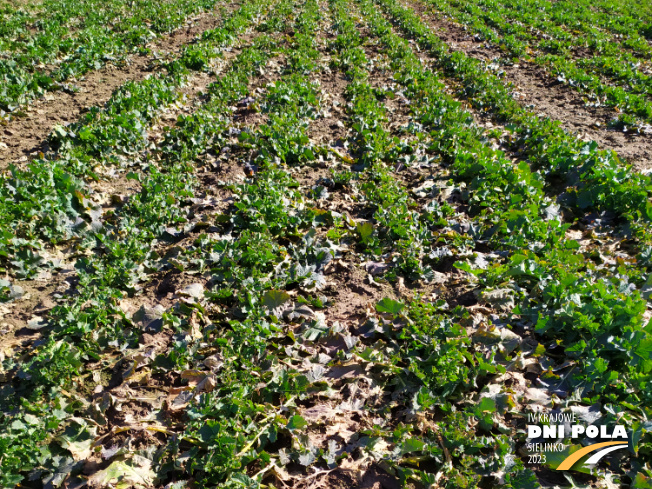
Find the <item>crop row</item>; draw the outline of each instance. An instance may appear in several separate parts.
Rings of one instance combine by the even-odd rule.
[[[51,144],[57,150],[53,155],[32,161],[27,169],[12,168],[9,176],[3,176],[0,194],[0,219],[5,230],[13,228],[14,232],[4,231],[0,246],[1,265],[7,266],[19,277],[33,277],[41,260],[38,254],[43,242],[54,244],[84,235],[88,229],[83,216],[90,222],[94,221],[93,210],[98,206],[93,201],[86,180],[99,179],[94,169],[98,162],[108,165],[120,165],[126,157],[142,153],[148,145],[147,127],[158,113],[177,99],[179,86],[187,79],[189,70],[203,70],[208,68],[224,47],[228,47],[258,14],[259,4],[254,3],[243,7],[238,14],[227,19],[223,26],[203,33],[200,42],[190,44],[182,49],[179,58],[168,62],[168,75],[157,74],[141,82],[129,82],[118,90],[103,109],[93,108],[76,123],[66,127],[57,127],[50,136]]]
[[[4,22],[0,38],[0,110],[10,112],[47,91],[64,88],[75,89],[64,85],[66,81],[102,67],[107,61],[117,61],[134,52],[147,52],[146,45],[156,37],[170,32],[180,27],[188,17],[199,12],[212,10],[217,3],[213,0],[201,2],[183,0],[158,4],[143,0],[128,3],[121,0],[105,3],[59,0],[44,2],[40,13],[34,18],[25,18],[27,14],[19,9]]]
[[[200,394],[185,412],[191,421],[178,448],[180,458],[206,474],[202,484],[223,483],[226,475],[250,467],[239,479],[255,484],[267,476],[287,480],[293,463],[308,468],[314,465],[332,467],[351,451],[336,436],[324,444],[314,438],[320,427],[302,415],[304,402],[313,403],[323,396],[339,400],[326,373],[358,361],[370,366],[380,364],[386,350],[391,356],[374,378],[380,382],[383,397],[393,394],[402,404],[412,402],[411,389],[422,387],[419,399],[425,406],[446,399],[453,400],[472,385],[474,378],[497,370],[483,356],[473,351],[458,325],[438,332],[447,338],[447,347],[423,360],[418,357],[429,351],[430,320],[437,322],[436,309],[425,303],[414,303],[410,308],[417,323],[396,337],[397,349],[382,342],[395,336],[390,328],[368,338],[379,346],[377,354],[349,331],[329,326],[306,305],[322,309],[324,300],[312,296],[326,286],[325,270],[338,254],[338,246],[354,245],[370,256],[398,251],[387,278],[419,274],[426,229],[425,223],[417,222],[413,201],[380,160],[391,156],[394,140],[384,128],[385,112],[367,81],[369,64],[347,4],[333,2],[333,24],[338,36],[331,44],[334,67],[347,73],[347,125],[351,130],[349,150],[355,159],[363,204],[372,207],[376,224],[351,225],[340,213],[319,209],[327,198],[322,191],[310,192],[310,201],[295,188],[297,184],[284,169],[308,165],[326,150],[309,144],[310,121],[320,115],[316,87],[302,74],[289,74],[268,88],[266,99],[258,103],[269,120],[256,130],[239,136],[255,156],[248,164],[255,168],[252,180],[236,187],[234,211],[217,217],[223,232],[201,235],[174,260],[186,272],[210,271],[212,289],[200,303],[213,322],[190,343],[177,343],[163,368],[188,368],[182,376],[198,376],[191,390]],[[358,444],[363,452],[390,463],[404,481],[414,478],[430,484],[442,475],[412,469],[414,457],[442,462],[446,459],[431,429],[423,433],[393,419],[388,408],[369,405],[364,416],[380,416],[389,425],[362,431],[368,442]],[[461,463],[474,465],[472,453],[482,444],[497,447],[496,456],[482,468],[476,466],[446,474],[449,484],[477,481],[491,470],[497,470],[509,460],[510,444],[506,437],[476,438],[464,427],[478,412],[470,410],[446,418],[441,424],[455,454],[468,452]],[[310,355],[308,365],[301,356],[340,338],[349,338],[348,346],[334,356]],[[292,45],[293,52],[307,53],[297,59],[314,60],[313,42],[308,38]],[[397,315],[396,321],[402,321],[399,304],[383,300],[379,311]],[[294,55],[289,63],[292,70],[309,74],[315,63],[297,63]],[[510,482],[533,478],[516,465]],[[406,390],[389,382],[388,373],[396,372]],[[299,290],[297,305],[289,292]],[[282,450],[272,448],[284,439]],[[402,346],[414,336],[415,344]]]
[[[498,122],[508,124],[508,129],[513,135],[511,147],[520,150],[532,167],[541,171],[551,186],[555,183],[565,185],[565,204],[582,212],[593,210],[611,210],[628,219],[632,225],[641,226],[641,233],[637,236],[643,243],[650,242],[645,231],[646,223],[652,216],[652,207],[649,203],[650,177],[635,173],[630,165],[623,165],[614,151],[600,150],[597,144],[585,142],[564,131],[558,122],[540,118],[522,107],[512,97],[508,89],[499,78],[478,61],[458,51],[454,51],[430,30],[414,12],[389,1],[379,3],[400,29],[413,39],[432,56],[433,67],[457,82],[456,93],[459,97],[468,100],[474,108]]]
[[[648,34],[646,24],[639,12],[624,13],[617,15],[594,9],[588,2],[559,2],[553,3],[541,1],[527,2],[514,0],[498,5],[490,0],[479,0],[472,4],[464,5],[454,0],[448,2],[442,1],[435,6],[448,14],[460,18],[466,23],[473,23],[477,17],[476,29],[487,29],[481,34],[493,42],[497,42],[496,33],[508,36],[506,48],[511,49],[510,40],[519,39],[541,42],[540,49],[552,52],[568,52],[580,47],[586,48],[603,55],[619,55],[625,49],[642,56],[650,54],[651,47],[645,38]],[[618,5],[622,7],[630,7],[629,3]]]
[[[618,119],[621,125],[636,127],[639,119],[650,123],[652,115],[652,106],[649,101],[651,86],[650,75],[644,71],[652,48],[646,38],[627,36],[625,41],[594,38],[591,32],[583,35],[567,31],[545,17],[547,10],[530,3],[526,6],[520,4],[507,11],[493,2],[480,2],[476,4],[449,4],[444,1],[429,1],[437,10],[445,12],[471,28],[477,36],[499,47],[516,60],[535,60],[561,81],[588,95],[599,104],[616,108],[620,113]],[[577,60],[574,53],[578,48],[589,49],[595,54],[592,58],[581,57]],[[582,16],[577,16],[577,22],[582,22]],[[626,17],[629,21],[634,22],[634,18]],[[634,52],[623,50],[624,46]]]
[[[505,320],[515,328],[531,329],[546,347],[546,353],[554,359],[555,349],[560,348],[565,360],[571,357],[576,364],[540,381],[550,389],[573,394],[587,404],[605,398],[614,403],[606,411],[614,410],[624,417],[623,404],[634,408],[627,415],[640,430],[648,414],[636,422],[637,413],[649,402],[645,386],[650,373],[650,342],[643,316],[647,303],[641,288],[645,279],[639,267],[646,262],[642,255],[638,262],[618,260],[599,264],[591,259],[591,253],[577,254],[578,243],[565,237],[569,226],[545,194],[542,176],[523,163],[516,165],[481,142],[481,132],[474,128],[471,115],[462,111],[459,103],[445,96],[443,84],[430,72],[424,70],[408,45],[391,33],[391,25],[381,18],[372,5],[368,4],[365,10],[374,32],[383,36],[383,42],[395,62],[399,81],[406,80],[406,95],[412,89],[417,98],[413,102],[415,119],[424,124],[419,130],[433,138],[432,146],[450,162],[452,176],[469,190],[468,211],[473,219],[471,236],[509,253],[505,260],[479,266],[472,261],[459,263],[458,267],[478,277],[481,297],[490,297],[497,291],[512,304]],[[388,1],[379,0],[379,4],[401,22],[400,26],[429,48],[426,29],[415,35],[419,28],[414,14]],[[585,191],[591,192],[593,183],[587,182]],[[583,203],[579,200],[573,204],[581,209]],[[637,466],[634,471],[648,470]]]
[[[469,198],[471,213],[489,220],[483,224],[489,231],[491,240],[519,254],[526,250],[537,253],[544,251],[548,248],[575,249],[577,245],[564,239],[565,220],[559,213],[550,211],[555,207],[543,191],[542,177],[538,172],[534,173],[523,163],[515,165],[506,159],[501,160],[501,154],[494,151],[485,145],[485,150],[480,146],[473,147],[469,155],[458,154],[458,148],[450,155],[457,178],[467,178],[474,191]],[[445,124],[441,124],[442,134],[450,138],[452,134],[465,134],[463,127],[454,125],[453,120]],[[469,135],[461,139],[470,142],[474,140],[478,142],[482,134],[476,129],[471,128]],[[585,207],[579,198],[576,202],[566,202],[565,209],[570,210]],[[428,108],[422,117],[427,117],[440,124],[432,107]],[[463,125],[471,122],[470,114],[461,113],[457,118]],[[504,185],[507,178],[514,178],[513,186],[499,190],[498,183]],[[640,281],[637,270],[633,267],[627,273],[635,280]],[[487,154],[486,164],[478,163],[478,155]],[[505,208],[510,212],[520,211],[512,216],[508,214],[499,214],[501,208]],[[587,192],[591,192],[594,182],[585,182]],[[446,111],[454,118],[456,113],[449,106]],[[392,8],[390,2],[382,2],[388,9]],[[526,217],[527,212],[535,211],[534,216]],[[565,168],[561,174],[568,173],[571,168]],[[535,230],[537,226],[543,226],[540,231]],[[530,211],[522,209],[526,206],[530,207]],[[383,24],[384,29],[388,29],[388,24]],[[618,189],[609,189],[615,194]],[[645,221],[648,216],[639,216]],[[493,218],[498,212],[499,218]],[[643,234],[643,243],[647,240]]]
[[[81,409],[86,401],[73,399],[67,405],[61,387],[79,388],[84,365],[99,359],[99,352],[113,349],[112,342],[126,346],[138,344],[138,336],[125,327],[124,315],[117,307],[117,300],[137,285],[143,265],[154,256],[151,248],[167,227],[187,222],[188,209],[171,205],[191,198],[194,185],[193,169],[182,156],[197,150],[192,147],[198,138],[225,129],[225,122],[208,114],[180,121],[164,140],[167,149],[158,154],[161,164],[146,160],[128,176],[140,181],[140,191],[117,209],[106,214],[83,193],[88,190],[82,178],[93,177],[93,167],[99,159],[107,163],[116,162],[117,155],[141,153],[147,140],[144,129],[166,102],[174,101],[174,89],[184,76],[177,73],[190,58],[183,56],[174,64],[169,77],[153,77],[138,84],[131,83],[116,92],[106,108],[93,114],[77,125],[54,134],[59,146],[58,159],[34,161],[26,172],[15,170],[3,187],[9,190],[34,185],[35,196],[26,190],[6,212],[10,218],[22,222],[39,220],[40,225],[33,228],[23,227],[29,238],[67,239],[74,233],[82,245],[97,250],[96,258],[79,260],[77,294],[51,312],[46,340],[25,364],[16,364],[12,358],[4,361],[3,370],[12,373],[3,388],[2,470],[2,486],[14,486],[30,472],[32,477],[60,484],[68,472],[79,468],[52,435],[70,425],[69,418]],[[216,56],[218,47],[228,47],[269,5],[265,2],[252,2],[242,7],[219,28],[204,33],[205,42],[193,46],[194,55],[205,49],[204,56]],[[229,79],[233,83],[255,69],[259,63],[255,53],[244,51]],[[241,88],[234,84],[227,92],[231,99],[240,96]],[[20,231],[11,238],[13,247],[21,239]],[[8,415],[9,409],[17,409],[16,413]],[[12,378],[21,380],[12,386]],[[28,233],[38,230],[38,237]],[[79,436],[89,435],[81,429]],[[118,148],[116,134],[121,140]]]
[[[465,313],[462,308],[447,309],[446,300],[426,301],[417,297],[409,305],[386,298],[376,305],[378,323],[368,336],[353,347],[350,354],[364,365],[366,370],[378,372],[373,379],[383,390],[383,397],[392,399],[399,416],[388,416],[388,406],[381,404],[367,406],[373,416],[384,421],[368,431],[370,452],[393,468],[401,481],[455,487],[477,485],[484,476],[491,481],[493,472],[505,471],[503,483],[506,487],[518,487],[534,480],[534,475],[525,469],[515,456],[516,446],[505,433],[491,436],[486,430],[469,430],[469,423],[479,416],[487,423],[488,419],[467,397],[482,380],[503,372],[492,351],[485,351],[470,342],[462,325]],[[377,268],[374,280],[395,282],[405,279],[413,283],[428,283],[434,279],[434,268],[452,251],[465,255],[472,240],[455,230],[456,213],[444,199],[429,199],[425,205],[416,201],[412,193],[417,182],[405,184],[395,170],[400,159],[437,143],[426,133],[412,135],[412,143],[391,133],[383,100],[399,93],[418,111],[437,117],[433,105],[443,86],[433,84],[434,78],[409,51],[409,46],[396,37],[380,37],[381,47],[389,59],[388,71],[400,85],[385,91],[372,88],[368,71],[370,65],[359,32],[350,21],[340,23],[338,59],[352,80],[346,91],[353,145],[348,149],[365,169],[347,184],[348,189],[358,187],[364,204],[370,208],[373,220],[355,226],[352,238],[358,241],[364,259],[372,260]],[[372,35],[380,34],[371,16],[375,10],[371,5],[361,5]],[[480,462],[477,456],[480,446],[490,447],[491,456]],[[434,179],[444,183],[440,169],[433,165]],[[343,11],[351,8],[345,2],[334,2]],[[433,463],[434,470],[419,467],[426,461]],[[434,414],[438,409],[441,418],[434,422]],[[419,423],[409,415],[418,412]],[[504,465],[510,460],[516,461],[510,466]]]

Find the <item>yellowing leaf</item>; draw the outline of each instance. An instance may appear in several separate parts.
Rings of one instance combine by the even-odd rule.
[[[94,474],[89,480],[89,487],[94,488],[136,489],[145,489],[153,487],[156,482],[156,475],[151,467],[151,461],[143,457],[135,455],[131,460],[115,460],[109,467]]]

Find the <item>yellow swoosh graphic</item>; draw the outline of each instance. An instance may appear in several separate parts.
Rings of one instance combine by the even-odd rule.
[[[629,442],[623,442],[616,441],[612,442],[604,442],[590,445],[579,450],[575,452],[569,456],[558,466],[556,470],[568,470],[581,458],[589,453],[608,446],[619,445],[627,445]]]

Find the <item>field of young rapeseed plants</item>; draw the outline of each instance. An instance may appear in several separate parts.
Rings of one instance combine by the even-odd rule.
[[[87,0],[0,0],[0,488],[324,488],[331,489],[540,488],[652,488],[652,9],[644,0],[469,0],[194,0]]]

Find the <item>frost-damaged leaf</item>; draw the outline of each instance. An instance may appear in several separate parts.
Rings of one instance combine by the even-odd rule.
[[[190,487],[189,482],[188,480],[180,480],[182,481],[173,482],[166,485],[164,489],[185,489],[188,487]]]
[[[319,338],[323,336],[328,336],[329,328],[325,322],[321,317],[316,320],[311,321],[307,326],[306,330],[301,333],[304,339],[310,342],[314,342]]]
[[[507,288],[502,288],[498,289],[481,291],[480,296],[482,300],[502,311],[508,311],[514,308],[515,303],[513,295],[514,295],[514,291]]]
[[[194,395],[193,388],[188,386],[178,387],[179,388],[174,387],[170,388],[167,401],[168,403],[168,409],[171,411],[177,411],[185,408],[192,399]]]
[[[571,406],[571,411],[580,419],[587,424],[595,424],[602,416],[601,412],[601,408],[600,404],[595,404],[591,406],[584,406],[580,405],[576,406]]]
[[[316,450],[312,450],[300,455],[299,455],[298,459],[300,464],[305,466],[309,466],[315,462],[317,457]]]
[[[305,375],[311,383],[318,382],[325,376],[326,370],[322,365],[316,364],[311,367],[310,371]]]
[[[379,275],[386,272],[389,267],[386,263],[380,262],[368,262],[364,265],[366,270],[371,276]]]
[[[524,393],[524,399],[530,404],[536,404],[548,407],[552,407],[552,399],[545,390],[536,388],[527,388]]]
[[[292,461],[291,460],[287,453],[285,448],[281,448],[278,453],[279,457],[279,462],[284,466],[290,463]],[[283,471],[283,475],[288,475],[287,472]]]
[[[109,467],[94,474],[89,480],[89,487],[94,488],[137,489],[147,489],[153,487],[157,481],[156,475],[151,466],[151,461],[135,454],[130,460],[115,460]]]
[[[74,422],[69,425],[64,432],[56,438],[61,447],[69,451],[72,455],[75,461],[79,461],[87,459],[92,454],[92,446],[96,432],[96,427],[89,427],[85,421],[79,418],[73,418]]]
[[[194,394],[196,395],[202,392],[212,392],[217,385],[214,375],[208,375],[197,384]]]
[[[60,436],[61,446],[69,451],[72,455],[75,461],[86,460],[90,456],[92,452],[91,447],[92,449],[93,439],[89,439],[81,441],[71,441],[67,440]]]
[[[208,357],[204,359],[203,364],[210,369],[214,371],[221,369],[224,364],[224,360],[221,354],[220,353]]]
[[[315,318],[315,313],[308,307],[304,305],[300,305],[291,310],[290,309],[283,311],[283,318],[290,322],[298,322],[303,319],[303,320],[307,320]]]
[[[519,347],[523,341],[522,337],[516,334],[506,327],[497,327],[492,324],[482,324],[473,335],[472,340],[477,343],[481,343],[487,345],[499,344],[501,350],[507,353],[510,353]]]
[[[500,413],[504,413],[507,409],[515,407],[515,403],[513,397],[513,393],[504,392],[505,388],[502,384],[488,384],[482,391],[480,395],[480,406],[484,399],[491,399],[495,407]]]
[[[137,311],[133,314],[132,320],[136,323],[141,323],[143,330],[151,331],[155,331],[157,332],[161,330],[163,323],[161,319],[166,309],[162,305],[158,304],[157,306],[151,307],[144,305]]]
[[[188,381],[189,386],[193,386],[205,379],[206,373],[199,370],[186,370],[181,373],[181,378]]]
[[[27,326],[27,328],[31,330],[39,330],[46,326],[48,324],[47,323],[42,317],[38,316],[34,316],[28,321]]]
[[[339,445],[337,443],[334,439],[330,439],[328,443],[328,451],[323,455],[324,459],[327,464],[329,468],[334,468],[336,465],[337,456],[340,451]]]
[[[543,209],[543,211],[544,219],[548,220],[557,219],[560,217],[560,211],[561,207],[557,204],[554,204],[554,203]]]
[[[198,300],[203,298],[204,292],[204,285],[199,283],[194,283],[185,287],[178,292],[178,295],[183,296],[190,297]]]
[[[429,195],[433,192],[433,188],[436,184],[436,182],[432,180],[427,180],[429,181],[424,182],[421,186],[412,190],[413,194],[418,197],[423,198],[427,197]]]
[[[376,310],[381,313],[387,313],[396,315],[400,313],[405,306],[401,303],[392,299],[385,298],[378,302],[376,306]]]
[[[262,296],[262,301],[265,307],[273,314],[279,315],[275,313],[287,302],[292,298],[287,292],[279,290],[269,290]]]
[[[107,460],[117,455],[120,450],[120,446],[116,445],[113,446],[109,448],[106,448],[102,445],[101,452],[101,456],[103,460]]]
[[[12,285],[10,281],[2,279],[0,279],[0,290],[4,288],[8,289],[6,296],[8,300],[15,300],[20,299],[26,294],[22,286],[16,285]]]

